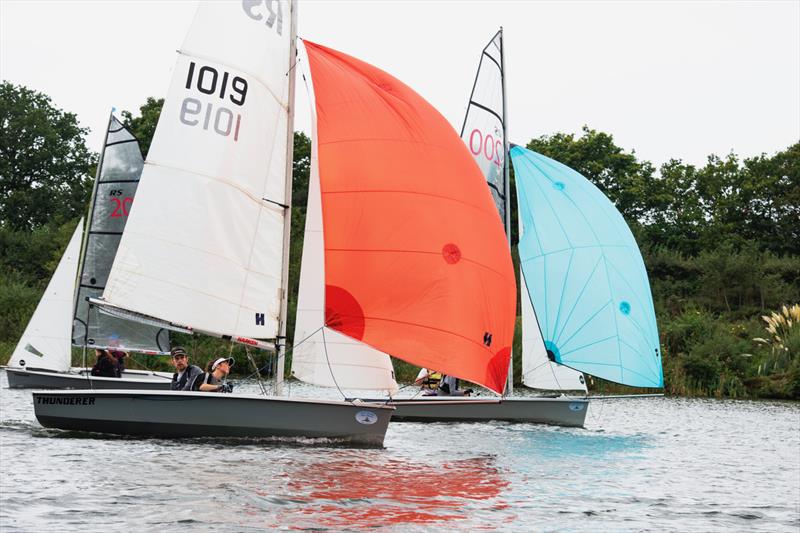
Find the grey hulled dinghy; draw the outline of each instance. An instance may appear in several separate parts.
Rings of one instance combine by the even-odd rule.
[[[381,446],[393,411],[392,407],[335,401],[292,399],[249,395],[184,392],[147,393],[139,391],[33,391],[35,415],[43,427],[125,435],[192,438],[201,437],[226,438],[293,438],[330,439],[334,441],[369,446]]]
[[[477,422],[500,421],[519,423],[533,423],[571,427],[583,427],[589,402],[589,398],[579,398],[559,397],[555,398],[543,397],[522,398],[518,397],[460,397],[432,396],[412,399],[393,398],[390,402],[382,401],[387,405],[395,406],[396,410],[392,417],[392,421],[409,422]],[[363,401],[379,403],[381,399]]]
[[[289,75],[295,55],[296,16],[294,2],[284,9],[284,17],[258,22],[247,7],[231,3],[201,3],[180,51],[133,206],[101,298],[90,300],[104,313],[186,333],[205,333],[261,349],[277,350],[278,368],[276,397],[204,392],[113,390],[33,391],[34,411],[43,427],[138,436],[253,438],[297,437],[330,439],[362,445],[382,446],[393,407],[356,402],[280,397],[286,324],[290,222],[294,77]]]

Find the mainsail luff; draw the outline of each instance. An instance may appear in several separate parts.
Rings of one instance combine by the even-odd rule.
[[[163,353],[169,349],[169,334],[160,328],[99,313],[96,307],[90,304],[88,300],[101,295],[133,202],[142,170],[143,162],[137,140],[111,112],[95,179],[83,242],[78,277],[76,281],[72,341],[74,345],[101,348],[117,348],[129,351]]]
[[[509,361],[515,303],[515,284],[507,243],[482,175],[457,135],[438,112],[406,86],[384,72],[347,55],[306,41],[316,98],[324,225],[326,300],[326,326],[411,363],[448,372],[502,393]]]
[[[132,211],[103,298],[112,305],[210,333],[257,339],[278,337],[282,290],[283,243],[285,211],[288,104],[289,41],[283,5],[265,7],[247,3],[239,5],[202,3],[177,58],[173,78],[144,169],[135,207]]]

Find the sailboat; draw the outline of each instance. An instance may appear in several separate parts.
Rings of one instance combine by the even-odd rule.
[[[88,368],[71,368],[71,349],[69,335],[62,334],[72,327],[72,345],[153,354],[163,353],[168,350],[169,340],[166,330],[140,323],[115,318],[101,313],[88,303],[88,297],[100,295],[116,254],[118,244],[134,199],[143,163],[137,140],[112,113],[109,118],[104,145],[98,166],[85,232],[81,221],[48,287],[14,353],[6,370],[10,388],[116,388],[165,390],[170,388],[171,374],[167,373],[125,369],[120,378],[91,376]],[[34,340],[29,337],[35,331],[39,338]],[[94,350],[89,354],[94,361]],[[72,302],[66,310],[66,301]],[[83,246],[79,258],[83,234]]]
[[[430,105],[408,96],[399,82],[358,62],[356,67],[368,80],[368,96],[329,102],[316,98],[321,124],[317,124],[322,154],[312,147],[312,170],[310,179],[292,370],[294,377],[319,385],[393,393],[398,390],[389,356],[463,377],[502,394],[509,366],[515,285],[506,241],[485,181],[455,131],[439,117],[434,125],[383,125],[403,105],[419,111]],[[471,419],[524,418],[526,408],[521,401],[498,398],[427,398],[388,400],[402,420],[419,420],[434,417],[455,420]],[[356,60],[308,43],[311,71],[316,91],[321,70],[325,83]],[[538,411],[536,421],[582,424],[581,401],[557,401]],[[361,265],[375,263],[384,274],[374,279],[364,277]],[[438,263],[438,250],[447,264],[459,264],[459,271]],[[417,221],[431,221],[432,230],[419,228]],[[368,340],[380,328],[385,330],[375,342]],[[430,147],[448,146],[448,156]],[[376,105],[364,105],[369,98],[378,100]],[[484,346],[463,343],[471,338]],[[375,84],[385,92],[375,95]],[[502,280],[488,274],[504,273]],[[358,129],[352,124],[363,116]],[[475,206],[468,211],[454,207]],[[451,302],[441,308],[444,297]],[[372,397],[369,402],[388,401]]]
[[[587,389],[583,371],[627,385],[647,387],[663,387],[654,312],[646,272],[637,246],[626,224],[611,202],[585,178],[558,163],[558,172],[569,172],[575,183],[569,190],[559,189],[561,205],[556,209],[544,207],[549,200],[535,185],[540,181],[564,183],[543,174],[530,174],[529,167],[515,161],[520,235],[520,278],[522,317],[522,383],[531,388],[554,392],[559,396],[482,398],[448,397],[394,399],[391,403],[397,407],[393,420],[430,422],[495,420],[544,423],[566,426],[583,426],[588,406]],[[510,242],[511,207],[510,203],[503,37],[501,28],[483,50],[461,133],[462,138],[484,175]],[[563,235],[562,248],[544,251],[535,244],[540,233],[551,236],[563,233],[563,227],[579,234],[572,241],[585,241],[588,234],[594,239],[586,247],[573,250],[578,264],[588,249],[603,257],[605,267],[625,271],[628,278],[637,280],[635,299],[629,288],[606,282],[598,289],[599,278],[580,278],[584,272],[547,257],[552,252],[556,258],[568,248],[569,236]],[[635,316],[618,317],[608,311],[599,309],[601,302],[587,297],[598,292],[605,295],[605,303],[616,300],[623,302],[637,301]],[[645,381],[634,378],[645,360],[652,379]],[[584,226],[560,222],[561,218],[584,221]],[[513,372],[509,366],[507,393],[512,390]],[[518,159],[523,149],[515,148],[510,155]],[[636,346],[636,357],[629,357],[630,346]],[[544,276],[539,262],[549,266]],[[616,366],[615,373],[601,371]],[[582,288],[577,294],[574,285]],[[586,345],[574,344],[586,340]]]
[[[296,3],[201,3],[178,55],[169,89],[125,230],[101,299],[91,301],[109,312],[173,330],[213,335],[256,348],[277,350],[279,371],[283,367],[290,222]],[[120,434],[195,437],[299,437],[324,438],[366,445],[382,445],[393,407],[354,402],[198,392],[105,391],[86,390],[63,392],[33,392],[35,416],[46,427]]]
[[[513,269],[500,224],[481,175],[454,130],[432,106],[394,77],[346,54],[305,41],[316,107],[305,235],[292,366],[294,376],[306,382],[345,389],[397,390],[389,355],[416,364],[460,374],[495,391],[502,392],[509,361],[515,306],[515,286]]]

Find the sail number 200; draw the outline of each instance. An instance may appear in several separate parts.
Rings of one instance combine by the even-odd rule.
[[[180,113],[181,122],[190,126],[202,125],[203,130],[211,130],[224,137],[233,134],[233,140],[237,142],[241,121],[241,114],[235,113],[223,105],[203,102],[197,98],[187,97],[182,102]],[[212,95],[216,94],[224,101],[228,99],[237,106],[242,106],[246,98],[248,85],[246,80],[238,76],[231,77],[228,72],[223,71],[221,76],[215,68],[208,66],[202,66],[197,70],[195,62],[190,62],[185,88],[191,90],[195,90],[207,95]]]

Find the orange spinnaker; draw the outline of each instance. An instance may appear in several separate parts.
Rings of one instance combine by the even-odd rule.
[[[318,153],[324,232],[327,325],[400,359],[483,385],[499,393],[503,392],[510,357],[516,307],[515,277],[506,238],[484,177],[458,135],[440,113],[409,87],[381,70],[338,51],[305,41],[316,99]]]

